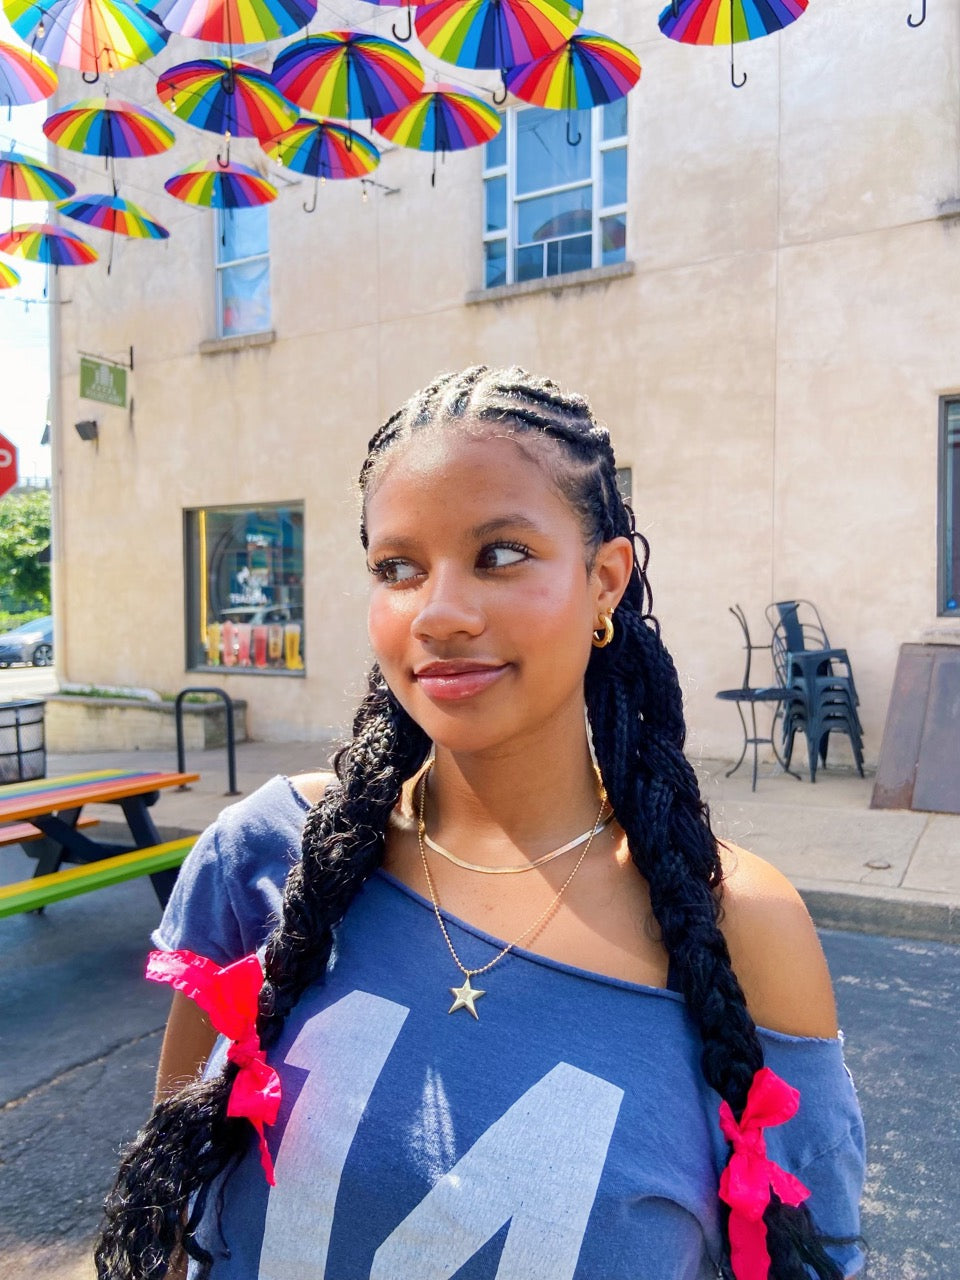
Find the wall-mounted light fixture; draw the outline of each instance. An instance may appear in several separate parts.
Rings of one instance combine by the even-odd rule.
[[[98,438],[98,424],[96,420],[83,420],[75,423],[75,429],[82,440],[87,441],[96,441]]]

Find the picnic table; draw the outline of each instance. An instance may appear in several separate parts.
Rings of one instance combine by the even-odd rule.
[[[163,843],[149,811],[164,789],[197,781],[199,774],[111,769],[34,780],[0,786],[0,846],[20,845],[37,859],[32,878],[0,888],[0,916],[38,909],[54,901],[142,875],[149,875],[162,906],[166,904],[179,866],[197,837],[193,836]],[[106,843],[89,833],[96,823],[82,815],[85,805],[108,804],[120,807],[131,836],[130,844]]]

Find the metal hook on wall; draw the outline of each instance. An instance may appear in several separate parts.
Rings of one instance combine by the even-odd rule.
[[[401,42],[409,42],[412,38],[413,33],[412,18],[410,6],[410,0],[407,0],[406,6],[407,22],[407,29],[405,35],[399,32],[395,23],[392,26],[392,32],[395,38]]]
[[[916,28],[923,24],[926,19],[927,13],[927,9],[926,0],[922,0],[921,9],[921,15],[918,20],[914,21],[912,14],[908,15],[907,20],[907,25],[912,28]]]

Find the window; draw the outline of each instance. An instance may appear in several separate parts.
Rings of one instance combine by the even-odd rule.
[[[939,593],[938,612],[942,615],[960,617],[960,398],[945,399],[941,400],[940,452],[939,469]]]
[[[217,240],[216,264],[218,336],[225,337],[265,331],[271,327],[268,214],[265,205],[251,208],[217,210],[216,226]]]
[[[484,175],[485,247],[485,287],[521,282],[624,261],[626,241],[627,99],[623,98],[603,107],[569,113],[538,108],[507,109],[500,133],[486,145]],[[580,143],[571,146],[567,137],[580,135]]]
[[[185,555],[187,571],[187,668],[192,669],[224,666],[257,673],[278,672],[303,674],[303,504],[288,504],[257,507],[219,507],[185,511]]]

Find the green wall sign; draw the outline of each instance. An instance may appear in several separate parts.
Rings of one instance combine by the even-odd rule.
[[[126,386],[127,370],[122,366],[89,357],[80,357],[80,397],[119,407],[126,407]]]

